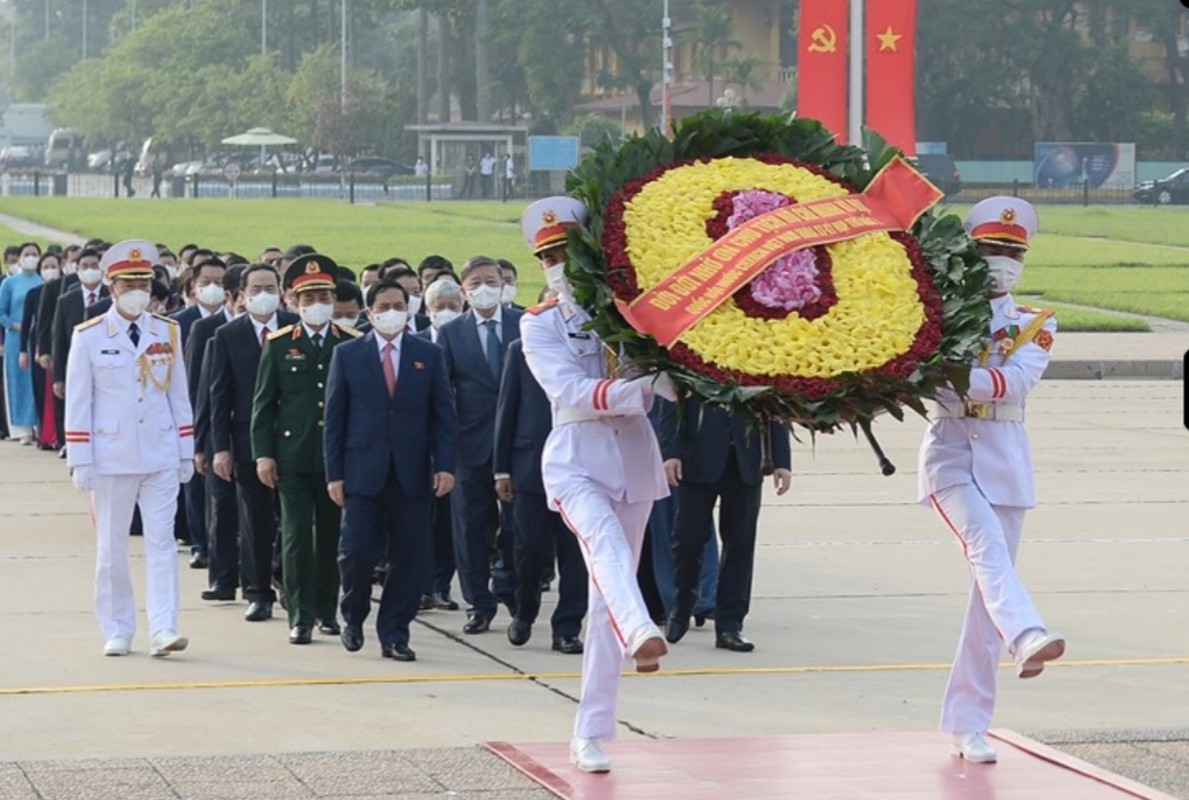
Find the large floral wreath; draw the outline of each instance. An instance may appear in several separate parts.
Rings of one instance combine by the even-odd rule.
[[[605,141],[569,175],[568,190],[590,208],[587,226],[570,234],[568,273],[579,302],[593,311],[593,329],[607,342],[620,344],[634,362],[649,371],[668,371],[681,390],[750,417],[783,419],[819,432],[831,432],[844,425],[868,427],[874,416],[885,411],[901,419],[905,405],[924,415],[924,401],[945,383],[964,388],[969,363],[981,344],[988,316],[986,267],[955,216],[925,213],[908,232],[878,232],[794,252],[778,258],[666,348],[628,323],[613,302],[631,303],[730,231],[754,217],[783,206],[847,196],[863,190],[897,153],[876,137],[869,137],[866,150],[837,144],[831,133],[814,120],[712,110],[679,122],[671,140],[654,131],[615,146]]]

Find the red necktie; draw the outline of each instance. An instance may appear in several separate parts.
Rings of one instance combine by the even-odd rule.
[[[388,392],[390,399],[394,396],[396,382],[395,369],[392,362],[392,354],[395,349],[391,343],[387,343],[382,350],[382,369]]]
[[[96,300],[96,291],[92,291],[88,293],[87,307],[88,308],[95,304]]]
[[[263,348],[266,345],[270,331],[267,325],[261,327],[260,343]]]

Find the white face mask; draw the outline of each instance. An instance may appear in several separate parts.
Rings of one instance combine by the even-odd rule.
[[[451,309],[443,309],[435,312],[431,312],[430,317],[432,324],[435,329],[440,329],[445,325],[461,316],[461,312]]]
[[[557,292],[563,294],[571,294],[570,287],[565,274],[566,261],[544,269],[547,286]]]
[[[509,304],[515,301],[517,294],[517,285],[512,283],[506,283],[501,290],[501,302],[504,304]]]
[[[102,271],[96,267],[89,267],[81,270],[78,273],[81,283],[88,287],[94,287],[102,280]]]
[[[421,310],[422,302],[422,297],[418,295],[408,295],[407,312],[410,316],[415,316]]]
[[[178,268],[173,265],[167,264],[165,265],[168,276],[171,280],[176,279],[178,272]]]
[[[215,284],[207,284],[198,288],[195,294],[198,301],[205,306],[211,306],[222,305],[225,301],[225,293],[222,286]]]
[[[148,306],[151,300],[151,296],[149,292],[141,289],[135,289],[122,292],[117,299],[118,308],[130,317],[137,317],[141,315]]]
[[[494,308],[500,303],[501,295],[501,289],[496,287],[483,284],[467,291],[468,298],[472,306],[480,310],[486,310]]]
[[[370,316],[372,325],[376,331],[387,336],[391,336],[405,329],[408,319],[408,312],[397,310],[388,310],[377,314],[373,312]]]
[[[37,256],[22,256],[19,262],[19,268],[27,272],[36,271],[39,260]]]
[[[60,269],[47,267],[42,270],[41,274],[43,281],[47,282],[55,280],[61,277]]]
[[[994,292],[1010,292],[1019,281],[1024,267],[1024,263],[1009,256],[994,255],[984,257],[989,266]]]
[[[247,297],[245,305],[248,313],[257,316],[271,316],[277,309],[279,305],[279,297],[276,293],[263,292]]]
[[[359,316],[344,316],[342,317],[332,317],[332,322],[342,327],[349,327],[353,328],[357,327],[359,320]]]
[[[313,328],[319,328],[329,322],[333,315],[333,305],[329,303],[317,303],[312,305],[300,307],[300,315],[304,323]]]
[[[64,266],[64,274],[68,275],[75,274],[77,270],[77,262],[73,261],[67,261]]]

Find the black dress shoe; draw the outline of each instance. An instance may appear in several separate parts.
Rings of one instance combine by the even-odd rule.
[[[312,640],[312,626],[299,624],[293,627],[289,634],[289,643],[300,645],[310,644]]]
[[[689,630],[690,622],[689,616],[678,614],[676,611],[671,614],[666,622],[665,629],[665,639],[670,643],[676,643],[680,641]]]
[[[234,588],[222,587],[212,587],[201,592],[201,599],[207,601],[232,601],[236,599],[236,591]]]
[[[209,566],[209,560],[207,556],[201,553],[193,553],[189,561],[189,567],[192,569],[207,569]]]
[[[419,608],[420,611],[433,610],[435,607],[433,596],[429,594],[423,594],[420,599]]]
[[[743,637],[741,633],[737,631],[729,631],[716,633],[716,648],[730,650],[734,652],[750,652],[754,650],[755,644]]]
[[[507,636],[510,643],[515,646],[522,646],[530,640],[532,632],[532,624],[526,621],[517,619],[513,619],[507,630]]]
[[[358,626],[345,625],[341,635],[341,640],[345,648],[349,652],[357,652],[363,647],[365,639],[362,628]]]
[[[382,657],[400,661],[411,662],[416,660],[416,653],[406,644],[401,644],[387,644],[382,646]]]
[[[491,624],[492,618],[485,615],[476,614],[469,619],[463,626],[464,633],[471,634],[477,634],[485,632],[489,630]]]
[[[440,610],[446,610],[455,611],[460,609],[459,604],[455,601],[446,593],[437,592],[432,595],[433,607]]]
[[[272,618],[273,614],[273,603],[266,601],[254,601],[251,602],[245,615],[245,620],[253,622],[265,621]]]
[[[319,633],[329,636],[339,636],[342,630],[338,622],[333,619],[319,621],[317,626]]]
[[[712,620],[716,618],[716,614],[715,609],[712,608],[702,612],[694,612],[694,620],[696,627],[701,628],[708,619]]]
[[[552,643],[552,650],[571,655],[581,655],[584,651],[584,647],[582,641],[576,636],[554,636]]]

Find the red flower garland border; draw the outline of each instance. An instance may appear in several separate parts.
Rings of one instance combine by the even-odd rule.
[[[942,338],[942,302],[914,235],[904,232],[890,232],[890,237],[904,248],[911,264],[911,270],[926,317],[908,350],[885,364],[864,370],[861,374],[905,380],[915,372],[919,363],[925,360],[937,350]],[[670,163],[656,168],[637,179],[627,182],[612,197],[605,210],[602,246],[607,265],[607,282],[617,298],[629,303],[641,295],[635,269],[628,255],[624,214],[626,206],[644,187],[670,170],[698,163],[709,163],[712,158],[699,158]],[[734,382],[743,386],[774,386],[783,393],[819,400],[847,388],[844,378],[811,378],[788,375],[774,378],[722,367],[704,359],[679,341],[669,349],[670,358],[688,369],[720,383]],[[776,165],[789,164],[805,169],[855,193],[860,190],[816,165],[773,154],[759,154],[751,157],[761,162]]]

